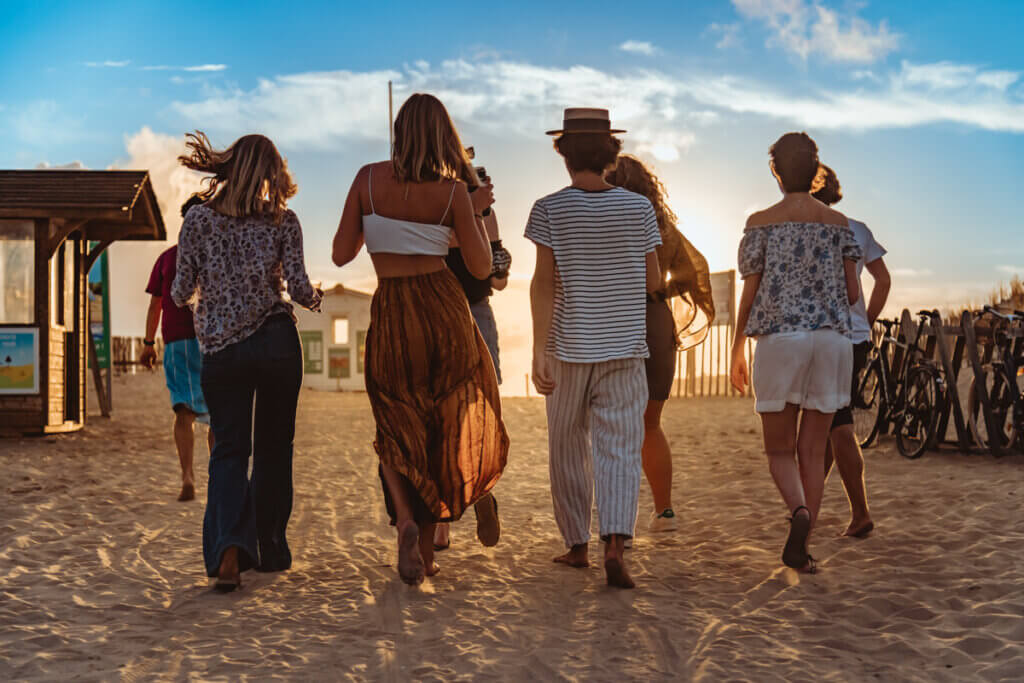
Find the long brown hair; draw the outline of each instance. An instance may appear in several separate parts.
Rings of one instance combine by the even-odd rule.
[[[660,232],[664,234],[677,228],[677,216],[667,204],[667,192],[663,184],[653,172],[637,157],[627,154],[620,154],[614,168],[608,171],[605,176],[605,180],[611,184],[642,195],[650,201],[655,211]]]
[[[443,179],[461,179],[472,187],[479,184],[455,126],[443,104],[431,94],[417,93],[410,96],[400,108],[394,123],[394,139],[392,151],[392,162],[396,179],[400,182],[425,182]]]
[[[252,134],[241,137],[224,150],[216,150],[202,131],[186,134],[186,146],[188,153],[178,157],[179,162],[191,169],[210,174],[204,181],[208,187],[196,194],[205,202],[210,202],[212,207],[219,212],[230,216],[241,217],[262,213],[269,214],[276,225],[281,222],[288,199],[296,194],[297,188],[288,171],[286,163],[271,140],[263,135]]]

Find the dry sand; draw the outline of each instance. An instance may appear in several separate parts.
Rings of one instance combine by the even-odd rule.
[[[0,678],[28,680],[250,679],[353,680],[1022,680],[1024,670],[1024,457],[1002,459],[942,452],[911,462],[900,457],[888,441],[868,452],[868,484],[878,529],[865,541],[835,538],[848,517],[838,476],[830,480],[814,550],[821,573],[804,577],[779,566],[786,513],[768,477],[750,401],[738,399],[672,400],[666,408],[666,427],[675,451],[675,507],[684,526],[677,534],[639,537],[630,555],[637,591],[606,589],[599,564],[581,572],[550,563],[561,547],[549,500],[543,403],[536,399],[508,399],[504,408],[514,447],[507,472],[497,489],[504,526],[501,545],[485,550],[475,541],[472,515],[453,528],[453,548],[439,557],[443,573],[416,589],[397,579],[393,533],[386,523],[371,446],[373,423],[365,395],[302,392],[295,461],[296,503],[289,531],[295,562],[291,571],[277,575],[244,574],[244,590],[227,596],[212,593],[203,574],[200,551],[207,455],[198,437],[199,500],[178,504],[178,475],[165,392],[159,374],[117,380],[114,420],[94,419],[81,434],[0,442]],[[646,487],[641,496],[642,527],[652,506]]]

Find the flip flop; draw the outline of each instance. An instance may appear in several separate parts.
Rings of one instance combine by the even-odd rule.
[[[789,519],[791,527],[782,555],[782,560],[785,565],[791,568],[800,569],[806,566],[810,557],[806,545],[811,528],[810,510],[805,506],[801,505],[794,509],[792,515]],[[801,509],[809,511],[807,516],[796,516]]]
[[[492,547],[497,545],[500,539],[500,520],[498,514],[498,506],[495,496],[488,494],[474,503],[474,510],[477,520],[477,536],[484,547]],[[492,505],[485,505],[488,498]]]

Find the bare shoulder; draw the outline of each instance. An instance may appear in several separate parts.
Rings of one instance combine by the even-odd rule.
[[[826,224],[833,225],[848,226],[849,222],[846,216],[840,212],[825,206],[822,217],[822,222]]]
[[[752,213],[747,219],[745,227],[748,229],[754,227],[770,224],[772,221],[772,208]]]

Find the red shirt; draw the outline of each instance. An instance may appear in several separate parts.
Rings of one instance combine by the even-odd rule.
[[[170,291],[175,278],[178,246],[176,245],[163,252],[157,260],[152,271],[146,290],[151,295],[161,297],[162,318],[161,323],[161,332],[165,344],[172,342],[196,337],[192,312],[188,306],[180,308],[174,304]]]

